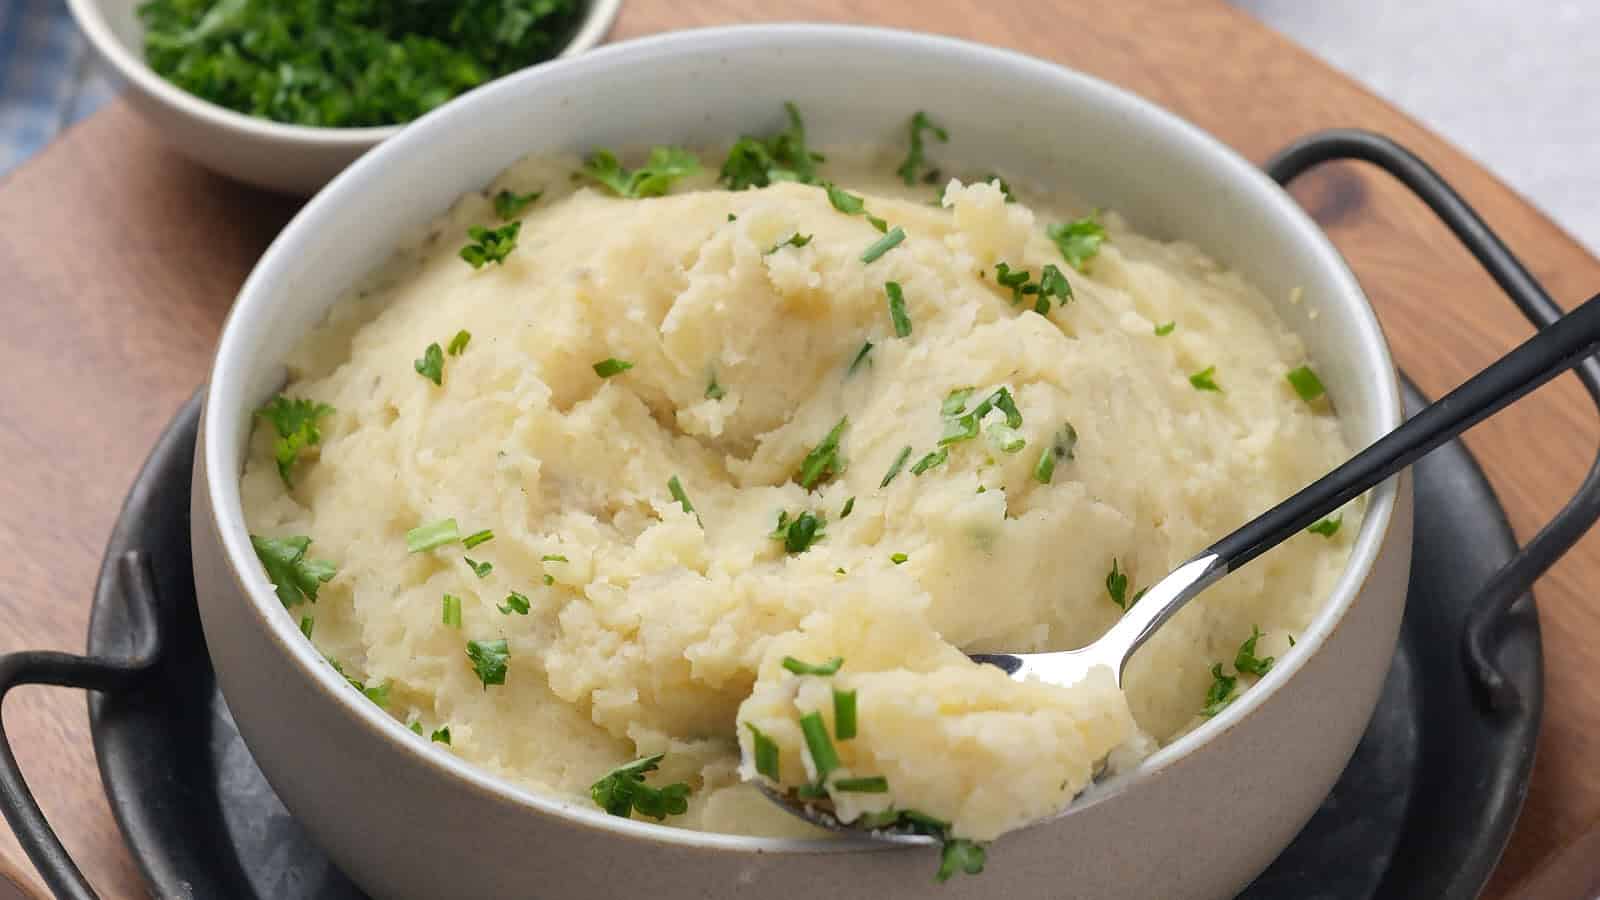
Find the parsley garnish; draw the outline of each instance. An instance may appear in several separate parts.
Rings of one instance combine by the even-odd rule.
[[[451,745],[452,741],[449,727],[445,725],[433,731],[430,737],[430,741]]]
[[[642,198],[664,196],[677,179],[698,173],[700,169],[699,160],[694,154],[682,148],[667,146],[657,146],[652,149],[645,165],[638,169],[630,171],[622,167],[614,154],[602,148],[592,152],[580,170],[583,175],[608,188],[620,198]]]
[[[358,682],[352,681],[353,685],[368,699],[380,708],[386,708],[389,703],[392,684],[391,679],[386,679],[378,685],[364,685]]]
[[[862,777],[839,779],[833,783],[832,788],[837,791],[859,793],[887,793],[889,788],[887,778],[883,776],[868,776]]]
[[[853,510],[855,499],[854,495],[846,499],[846,501],[841,510],[839,517],[841,520],[847,518]]]
[[[965,401],[973,394],[973,389],[967,388],[951,392],[941,405],[941,414],[944,419],[944,430],[938,443],[942,447],[977,437],[981,422],[988,413],[997,409],[1004,413],[1004,431],[995,432],[996,440],[1001,443],[1009,443],[1015,445],[1011,451],[1020,450],[1022,445],[1019,434],[1013,441],[1006,432],[1014,433],[1022,425],[1023,419],[1007,387],[1001,386],[969,411],[964,411]]]
[[[415,720],[408,726],[411,731],[419,737],[423,735],[423,729],[420,720]]]
[[[792,246],[798,248],[806,247],[812,239],[812,235],[805,235],[795,232],[784,240],[779,242],[764,252],[764,255],[770,255],[775,253],[786,246]]]
[[[494,196],[493,203],[496,214],[501,220],[512,220],[522,213],[524,209],[538,200],[542,195],[543,191],[536,191],[525,194],[520,194],[503,189]]]
[[[844,417],[832,428],[821,442],[809,452],[803,460],[797,478],[798,483],[808,491],[822,481],[842,473],[845,467],[839,456],[841,438],[848,424],[848,417]]]
[[[686,493],[677,475],[669,477],[668,489],[671,496],[678,502],[685,513],[693,514],[703,529],[703,523]]]
[[[928,453],[915,464],[912,469],[912,474],[918,476],[930,469],[946,462],[949,454],[948,447],[942,447],[937,450]]]
[[[761,731],[752,723],[745,723],[752,735],[753,755],[756,771],[761,775],[775,781],[779,780],[780,765],[779,748],[775,741]]]
[[[894,461],[890,465],[890,471],[883,473],[883,480],[878,481],[878,487],[887,487],[894,478],[906,465],[906,461],[910,456],[910,443],[901,448],[901,452],[894,454]]]
[[[438,343],[431,343],[425,350],[423,357],[414,361],[414,367],[417,373],[432,382],[437,386],[442,386],[443,353]]]
[[[1342,513],[1321,520],[1306,529],[1309,533],[1321,535],[1326,538],[1332,538],[1339,530],[1342,524]]]
[[[1197,390],[1216,392],[1222,392],[1222,388],[1217,384],[1214,377],[1217,368],[1213,365],[1189,376],[1190,383]]]
[[[612,357],[595,363],[591,366],[598,377],[609,378],[635,367],[633,363]]]
[[[1128,578],[1126,573],[1119,571],[1118,560],[1114,557],[1112,567],[1105,580],[1106,589],[1111,600],[1121,609],[1126,610],[1128,606],[1127,599]]]
[[[463,538],[462,542],[465,549],[472,549],[479,545],[487,542],[493,539],[494,535],[492,530],[485,529]]]
[[[969,840],[957,838],[946,838],[942,848],[940,866],[935,879],[942,884],[959,871],[971,875],[980,874],[984,869],[986,858],[985,846]]]
[[[731,190],[741,190],[753,187],[764,187],[778,181],[795,181],[808,184],[816,183],[815,163],[823,161],[822,155],[811,152],[807,149],[804,123],[794,103],[786,102],[784,106],[789,123],[788,128],[768,138],[742,136],[730,149],[718,178]]]
[[[898,552],[891,554],[890,559],[894,565],[900,565],[908,561],[908,555],[902,552]]]
[[[715,373],[713,373],[704,394],[704,399],[719,400],[725,396],[725,392],[718,382]]]
[[[462,607],[460,598],[446,592],[443,596],[441,618],[442,624],[459,629],[462,625]]]
[[[1092,214],[1091,216],[1065,223],[1050,225],[1047,229],[1047,235],[1056,245],[1064,260],[1078,272],[1085,272],[1089,263],[1097,254],[1101,245],[1106,238],[1106,231]]]
[[[319,444],[321,436],[316,420],[335,411],[330,405],[303,398],[290,398],[281,394],[256,411],[255,415],[271,423],[278,436],[274,443],[274,456],[280,476],[286,487],[292,487],[292,468],[301,450]]]
[[[790,520],[786,511],[781,511],[775,529],[769,537],[783,541],[786,551],[791,554],[804,553],[810,546],[824,537],[826,522],[825,517],[805,510]]]
[[[856,690],[842,691],[836,688],[832,690],[834,710],[835,731],[837,737],[840,741],[853,739],[857,733],[857,694]]]
[[[591,797],[597,805],[612,815],[627,818],[635,811],[641,815],[660,820],[670,815],[683,815],[687,810],[687,798],[690,788],[686,783],[678,782],[658,789],[645,784],[645,775],[659,767],[664,754],[657,754],[618,767],[595,782],[591,788]]]
[[[948,143],[948,134],[946,130],[935,123],[922,111],[917,111],[909,122],[909,145],[907,155],[896,171],[906,185],[914,185],[922,173],[924,165],[924,151],[923,132],[929,132],[941,143]]]
[[[854,374],[858,367],[862,365],[867,359],[868,355],[875,345],[870,341],[866,341],[853,359],[847,370],[847,377]]]
[[[1012,290],[1012,305],[1016,304],[1022,300],[1024,296],[1038,293],[1038,286],[1030,283],[1031,274],[1025,269],[1012,270],[1007,262],[998,262],[995,268],[995,279],[997,283]]]
[[[299,630],[308,640],[312,638],[315,622],[313,618],[309,616],[304,616],[300,619],[299,626]]]
[[[465,330],[461,330],[452,338],[445,351],[451,356],[458,356],[464,351],[471,339],[471,333]]]
[[[791,656],[786,656],[782,661],[782,667],[792,673],[799,675],[831,676],[837,673],[842,666],[844,661],[842,657],[835,657],[822,664],[809,664]]]
[[[831,205],[837,210],[847,215],[859,215],[865,212],[864,198],[853,195],[831,183],[825,182],[823,185]]]
[[[1201,715],[1208,717],[1214,716],[1233,701],[1237,677],[1223,674],[1221,663],[1215,663],[1211,670],[1213,680],[1205,696],[1205,704],[1201,711]]]
[[[1262,633],[1257,626],[1252,625],[1252,634],[1241,645],[1235,657],[1234,666],[1239,673],[1249,673],[1258,676],[1265,676],[1275,662],[1275,657],[1258,658],[1255,653],[1256,644]]]
[[[1176,321],[1170,321],[1163,324],[1158,324],[1154,326],[1154,334],[1159,337],[1171,334],[1176,328]]]
[[[901,226],[896,226],[882,237],[869,246],[862,254],[860,258],[862,262],[870,264],[904,241],[906,234]]]
[[[336,573],[336,566],[329,561],[307,559],[305,555],[312,539],[306,536],[294,536],[278,539],[250,535],[251,544],[276,590],[277,596],[286,608],[295,606],[308,600],[315,603],[320,585],[332,579]]]
[[[517,592],[510,592],[506,598],[503,605],[497,605],[497,609],[503,614],[508,615],[515,613],[522,615],[528,615],[530,611],[530,603],[529,598]]]
[[[885,289],[888,300],[888,308],[890,317],[896,336],[900,338],[908,337],[912,332],[912,325],[907,312],[902,289],[899,283],[893,281],[885,282]]]
[[[484,578],[492,572],[493,568],[492,561],[477,562],[468,557],[463,557],[464,560],[478,578]]]
[[[508,643],[504,638],[490,641],[471,640],[467,642],[466,653],[471,662],[475,673],[486,689],[489,685],[504,685],[506,677],[509,657]]]
[[[1057,299],[1058,305],[1063,306],[1074,299],[1070,283],[1062,272],[1053,264],[1046,264],[1042,270],[1038,284],[1039,288],[1035,309],[1040,315],[1047,314],[1049,307],[1048,300],[1053,297]]]
[[[838,768],[839,760],[837,753],[820,713],[814,711],[801,717],[799,724],[816,773],[817,781],[819,785],[825,782],[828,774]]]
[[[459,251],[460,257],[467,262],[476,270],[491,262],[502,265],[509,254],[516,249],[521,222],[514,221],[497,228],[489,229],[479,226],[468,227],[468,236],[472,240]]]
[[[460,539],[458,526],[455,518],[448,518],[421,525],[409,530],[406,534],[407,549],[409,553],[422,552],[456,542]]]
[[[1309,405],[1325,394],[1325,389],[1319,378],[1308,366],[1303,365],[1285,374],[1286,378],[1303,401]]]

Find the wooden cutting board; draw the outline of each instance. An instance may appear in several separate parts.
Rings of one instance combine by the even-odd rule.
[[[201,380],[229,303],[248,269],[297,204],[226,183],[164,148],[126,103],[101,111],[0,184],[0,459],[0,556],[0,652],[29,648],[83,649],[89,598],[101,550],[130,480],[162,426]],[[613,39],[693,26],[766,20],[854,21],[950,34],[1028,52],[1115,81],[1188,118],[1259,162],[1299,134],[1331,126],[1361,126],[1390,134],[1431,162],[1476,205],[1558,299],[1570,306],[1600,289],[1600,262],[1467,157],[1301,49],[1219,0],[1122,0],[1116,3],[800,0],[758,6],[743,0],[627,0]],[[1333,235],[1377,305],[1401,365],[1432,396],[1456,384],[1530,331],[1492,284],[1420,204],[1370,170],[1346,165],[1305,179],[1297,194]],[[1600,671],[1600,604],[1586,587],[1600,584],[1600,537],[1589,536],[1537,588],[1547,656],[1547,716],[1526,811],[1487,896],[1553,900],[1593,896],[1600,883],[1600,690],[1589,673]],[[142,883],[110,816],[93,761],[83,697],[76,692],[31,688],[15,693],[5,719],[30,779],[68,848],[107,899],[143,897]],[[1530,536],[1579,484],[1600,436],[1595,413],[1570,375],[1476,430],[1467,441],[1485,465],[1520,537]],[[7,872],[28,890],[40,884],[8,831],[0,828],[0,896],[7,894]]]

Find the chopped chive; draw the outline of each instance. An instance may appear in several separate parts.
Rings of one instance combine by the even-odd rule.
[[[446,352],[451,356],[459,356],[464,351],[471,339],[471,332],[464,330],[459,330],[449,343]]]
[[[889,227],[887,221],[870,213],[866,213],[865,218],[874,229],[881,233],[886,233]]]
[[[485,529],[468,536],[462,540],[463,545],[465,549],[472,549],[481,544],[492,540],[494,536],[493,531],[489,529]]]
[[[927,454],[916,463],[911,470],[914,475],[919,476],[928,470],[947,461],[949,453],[949,447],[942,447],[937,450]]]
[[[634,367],[633,363],[618,359],[613,357],[594,363],[592,367],[596,374],[602,378],[610,378]]]
[[[423,357],[414,361],[414,369],[421,375],[438,386],[442,386],[443,353],[438,343],[431,343],[425,350]]]
[[[443,596],[442,607],[442,624],[459,629],[462,625],[462,606],[459,598],[446,592]]]
[[[313,618],[309,616],[305,616],[300,619],[299,625],[299,629],[304,636],[308,639],[312,638],[315,622]]]
[[[847,376],[853,375],[858,368],[867,360],[868,355],[875,345],[870,341],[866,341],[855,356],[847,370]]]
[[[409,553],[422,552],[456,542],[460,539],[457,522],[453,517],[417,526],[406,533],[407,548]]]
[[[897,282],[890,281],[885,283],[885,289],[888,299],[889,314],[897,337],[904,338],[909,336],[913,330],[906,308],[902,288]]]
[[[835,657],[820,665],[810,664],[787,655],[782,662],[783,668],[797,675],[831,676],[838,672],[844,661],[842,657]]]
[[[566,556],[558,554],[546,554],[541,557],[541,562],[562,562],[564,563],[569,561]]]
[[[1285,374],[1286,378],[1303,401],[1310,404],[1325,394],[1325,389],[1319,378],[1308,366],[1303,365]]]
[[[836,688],[832,691],[833,699],[836,737],[841,741],[853,739],[857,733],[857,694],[856,690],[842,691]]]
[[[887,778],[883,776],[862,777],[839,779],[832,784],[833,789],[840,792],[869,793],[887,793],[889,788]]]
[[[824,782],[828,774],[839,767],[839,758],[820,713],[812,712],[800,718],[800,726],[815,769],[818,783]]]
[[[756,769],[759,774],[774,781],[779,781],[780,765],[779,748],[774,740],[762,732],[753,723],[745,722],[752,735],[753,755]]]
[[[1055,466],[1055,455],[1051,448],[1047,447],[1042,452],[1033,472],[1033,476],[1038,483],[1047,484],[1051,482]]]
[[[887,472],[880,483],[880,489],[885,487],[898,475],[912,452],[913,448],[908,444],[898,453]]]
[[[1155,336],[1166,336],[1172,333],[1176,327],[1176,321],[1170,321],[1162,324],[1158,324],[1154,326],[1154,332]]]
[[[867,248],[860,257],[861,261],[869,264],[875,261],[904,241],[906,235],[902,227],[896,226]]]
[[[527,615],[530,611],[530,600],[524,595],[513,591],[508,594],[504,604],[496,606],[502,614],[509,615],[514,612],[521,615]]]
[[[855,499],[854,495],[846,499],[846,501],[840,513],[839,517],[841,520],[848,517],[853,510]]]
[[[795,232],[784,240],[776,244],[769,249],[765,251],[763,255],[770,255],[777,252],[786,246],[792,246],[798,248],[804,247],[810,243],[812,239],[812,235],[805,235]]]
[[[822,441],[807,454],[802,463],[797,480],[800,485],[807,490],[811,490],[817,483],[825,478],[841,474],[845,467],[839,457],[841,438],[848,425],[848,417],[844,417],[832,428]]]
[[[898,552],[891,554],[890,559],[893,564],[900,565],[906,562],[909,557],[904,552]]]
[[[468,557],[463,557],[464,560],[478,578],[486,578],[493,570],[493,563],[487,561],[481,562],[477,562]]]
[[[686,493],[677,475],[669,477],[668,485],[669,493],[678,502],[685,513],[693,514],[703,528],[703,523]]]

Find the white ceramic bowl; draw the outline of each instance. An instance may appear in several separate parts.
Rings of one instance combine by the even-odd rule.
[[[495,897],[806,898],[828,897],[1207,898],[1231,896],[1272,861],[1326,796],[1368,721],[1393,652],[1408,578],[1411,524],[1408,481],[1398,478],[1374,491],[1347,570],[1314,623],[1267,677],[1221,714],[1158,753],[1081,812],[1003,837],[990,850],[988,871],[934,888],[935,852],[848,841],[799,842],[703,834],[609,816],[587,804],[536,795],[496,779],[413,735],[343,683],[302,637],[274,594],[247,541],[238,488],[254,408],[282,386],[282,358],[353,280],[382,261],[399,238],[530,151],[565,152],[666,142],[713,144],[779,124],[781,100],[795,100],[805,112],[814,146],[869,140],[899,141],[907,114],[924,108],[951,130],[940,156],[1068,186],[1089,201],[1117,209],[1148,234],[1190,238],[1279,299],[1301,286],[1305,299],[1281,312],[1304,336],[1354,446],[1363,446],[1401,421],[1396,376],[1379,327],[1355,280],[1323,235],[1286,194],[1236,154],[1195,128],[1122,90],[1034,58],[954,40],[883,30],[819,26],[779,26],[690,31],[623,44],[507,78],[423,118],[338,177],[284,230],[247,280],[220,341],[197,452],[192,525],[196,581],[209,651],[239,729],[283,801],[350,875],[376,896],[390,898]]]
[[[101,59],[129,86],[128,98],[158,133],[180,153],[222,174],[253,185],[293,195],[310,195],[367,150],[398,132],[403,127],[325,128],[284,124],[239,113],[194,96],[161,77],[146,65],[143,49],[143,28],[136,11],[146,0],[66,0],[71,13]],[[617,15],[623,0],[583,0],[582,20],[558,57],[569,57],[594,47],[605,37]]]

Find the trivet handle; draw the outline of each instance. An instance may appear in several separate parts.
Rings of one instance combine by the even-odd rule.
[[[149,558],[140,551],[129,551],[118,560],[114,575],[125,603],[135,644],[132,654],[122,660],[45,651],[21,652],[0,656],[0,702],[13,687],[31,684],[52,685],[104,692],[118,692],[135,688],[161,657],[162,643],[157,623],[157,603],[153,571]],[[0,720],[0,809],[29,857],[58,900],[97,900],[97,896],[54,833],[27,785]]]
[[[1335,129],[1312,134],[1287,147],[1265,164],[1265,172],[1282,186],[1318,164],[1339,160],[1365,161],[1391,174],[1422,200],[1459,239],[1534,326],[1543,329],[1561,318],[1563,311],[1491,228],[1440,175],[1417,156],[1387,137],[1357,129]],[[1513,604],[1600,519],[1600,460],[1598,456],[1577,492],[1551,521],[1490,579],[1468,608],[1462,643],[1467,672],[1494,710],[1519,706],[1521,697],[1496,660],[1496,640]],[[1590,357],[1573,369],[1586,389],[1600,406],[1600,357]]]

